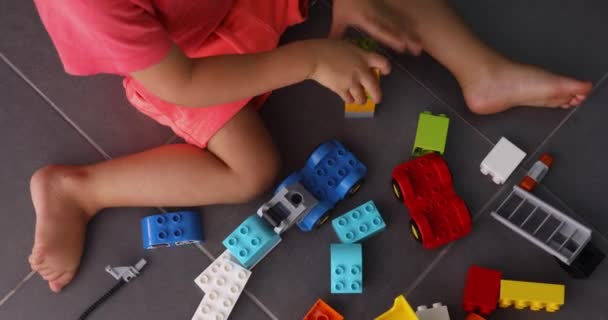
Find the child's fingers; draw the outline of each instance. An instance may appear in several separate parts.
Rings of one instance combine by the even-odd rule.
[[[366,103],[367,97],[365,91],[365,90],[362,85],[358,84],[357,84],[352,87],[349,91],[354,99],[354,103],[361,105]]]
[[[373,38],[390,47],[397,52],[404,52],[407,48],[407,44],[399,27],[389,22],[373,17],[365,17],[363,22],[358,26],[360,27]]]
[[[374,103],[378,103],[382,100],[382,95],[380,85],[378,80],[371,68],[369,73],[364,74],[361,78],[361,83],[367,93],[374,102]]]
[[[388,75],[390,72],[391,68],[389,60],[385,57],[379,54],[373,53],[367,53],[367,61],[369,68],[375,68],[379,70],[383,75]]]
[[[354,103],[354,99],[350,93],[348,89],[347,90],[339,91],[340,92],[336,91],[336,92],[341,98],[345,103]]]

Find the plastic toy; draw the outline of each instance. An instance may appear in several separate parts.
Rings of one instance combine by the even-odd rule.
[[[506,308],[513,305],[518,309],[523,309],[527,307],[534,311],[538,311],[544,309],[548,312],[556,312],[564,304],[565,294],[565,285],[528,282],[506,280],[502,280],[501,284],[499,304],[501,308]]]
[[[371,98],[367,94],[367,99],[365,103],[361,105],[354,103],[345,103],[345,118],[370,118],[374,117],[375,113],[376,105]],[[378,69],[373,69],[374,73],[379,81],[380,79],[380,73]]]
[[[300,219],[310,212],[310,210],[318,205],[317,199],[299,183],[293,183],[295,184],[282,186],[275,194],[272,199],[261,206],[258,210],[257,214],[265,219],[270,225],[274,227],[274,232],[280,234],[287,230],[294,224],[300,221]]]
[[[170,213],[147,216],[141,219],[142,240],[144,249],[153,249],[163,247],[168,247],[203,242],[203,237],[201,227],[200,214],[190,211],[180,211]]]
[[[256,215],[252,215],[242,222],[227,238],[223,240],[223,244],[242,265],[247,269],[251,269],[269,253],[281,240],[281,239],[265,221]]]
[[[194,320],[219,319],[227,319],[244,289],[246,284],[250,278],[251,272],[234,262],[229,251],[226,251],[209,266],[195,279],[195,283],[202,289],[205,294],[195,313],[192,318]]]
[[[331,140],[320,145],[311,155],[302,169],[288,176],[276,190],[280,190],[286,186],[300,182],[317,200],[319,204],[312,208],[297,224],[302,231],[309,231],[323,224],[328,218],[329,211],[340,201],[358,191],[361,185],[367,170],[366,166],[357,159],[352,153],[336,140]]]
[[[449,124],[449,119],[445,114],[433,115],[431,112],[425,111],[419,115],[418,125],[416,133],[413,151],[413,156],[421,156],[432,152],[436,152],[442,155],[444,154],[446,143]]]
[[[403,295],[401,295],[395,298],[393,307],[384,313],[374,319],[375,320],[419,320],[419,319]]]
[[[441,303],[434,303],[430,308],[424,305],[417,307],[416,315],[418,316],[419,320],[450,320],[450,318],[447,306],[446,306]]]
[[[362,293],[363,287],[362,248],[360,244],[330,244],[331,262],[331,293],[336,294]]]
[[[345,318],[335,310],[321,299],[318,299],[314,305],[311,308],[308,313],[304,316],[303,320],[342,320]]]
[[[553,162],[553,158],[547,154],[543,154],[540,158],[532,167],[527,173],[527,174],[520,183],[519,186],[526,191],[531,192],[538,183],[545,177],[549,170]]]
[[[560,266],[573,278],[578,279],[587,278],[594,272],[597,267],[605,258],[605,254],[596,247],[590,241],[582,250],[573,262],[569,265],[560,262]]]
[[[514,186],[512,191],[496,210],[491,213],[494,218],[517,233],[568,265],[572,263],[591,239],[591,230],[545,202],[518,186]]]
[[[526,156],[526,153],[524,152],[504,137],[503,136],[481,163],[480,170],[484,175],[490,175],[494,183],[499,184],[503,184]]]
[[[468,314],[465,320],[486,320],[486,319],[476,314],[472,313],[470,314]]]
[[[332,221],[332,225],[336,234],[342,243],[353,243],[361,241],[372,236],[385,229],[386,225],[375,205],[373,201],[368,201],[368,202],[336,218]]]
[[[435,153],[430,153],[411,160],[396,167],[393,171],[392,187],[397,199],[403,202],[408,209],[411,217],[410,225],[412,234],[417,241],[421,242],[424,248],[431,249],[440,246],[467,235],[472,230],[471,216],[464,201],[457,195],[453,187],[451,174],[445,160],[439,155]]]
[[[113,267],[109,265],[104,269],[118,281],[115,285],[96,301],[83,312],[78,319],[80,320],[84,320],[96,309],[119,290],[127,283],[139,276],[140,272],[148,262],[144,259],[140,259],[134,266],[129,266]]]
[[[500,293],[500,285],[502,277],[502,273],[494,270],[472,265],[468,272],[466,280],[463,302],[464,310],[469,313],[476,312],[486,316],[491,314],[496,308]]]

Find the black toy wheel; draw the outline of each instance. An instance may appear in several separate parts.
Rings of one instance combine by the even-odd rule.
[[[401,202],[403,202],[403,194],[401,189],[399,186],[399,185],[395,179],[392,179],[392,186],[393,192],[396,198]]]
[[[421,244],[422,244],[423,240],[420,231],[419,227],[417,225],[414,220],[410,220],[410,231],[415,240]]]
[[[347,193],[347,197],[351,197],[359,191],[364,181],[365,180],[361,179],[352,186]]]

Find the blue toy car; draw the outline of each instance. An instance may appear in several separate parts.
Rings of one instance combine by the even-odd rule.
[[[331,140],[320,145],[311,155],[302,169],[289,175],[278,187],[275,192],[294,184],[300,183],[319,201],[298,223],[298,227],[303,231],[310,231],[324,223],[329,216],[329,211],[340,201],[358,191],[362,183],[367,170],[366,166],[362,163],[347,149],[338,140]]]
[[[144,249],[153,249],[163,247],[168,247],[203,242],[203,237],[200,216],[198,213],[190,211],[182,211],[148,216],[142,218],[141,223],[143,245]]]

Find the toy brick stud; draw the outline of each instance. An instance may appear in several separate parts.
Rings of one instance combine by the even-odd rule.
[[[142,240],[144,249],[153,249],[163,247],[168,247],[203,242],[203,237],[200,218],[198,213],[190,211],[181,211],[163,214],[159,214],[145,217],[141,219]]]
[[[555,312],[565,303],[565,285],[505,280],[501,280],[499,304],[501,308],[506,308],[513,305],[516,309],[523,309],[527,307],[534,311],[538,311],[544,309],[548,312]]]
[[[483,315],[490,315],[496,308],[499,299],[500,291],[500,284],[502,276],[501,272],[490,269],[484,268],[474,265],[472,265],[468,272],[466,280],[463,302],[463,307],[466,312],[477,312]]]
[[[336,294],[362,293],[363,289],[363,276],[362,253],[362,248],[360,244],[330,244],[331,262],[331,293]]]
[[[242,222],[223,242],[224,245],[245,268],[251,269],[271,251],[281,240],[280,236],[276,234],[270,225],[264,220],[256,215],[252,215]]]
[[[332,225],[336,234],[342,243],[353,243],[361,241],[374,235],[380,232],[386,228],[386,225],[373,201],[368,201],[362,205],[338,217],[332,221]]]
[[[416,314],[411,307],[408,302],[403,295],[401,295],[395,298],[393,307],[388,310],[384,313],[374,319],[375,320],[420,320]]]
[[[486,157],[485,157],[480,166],[480,171],[485,175],[490,175],[494,183],[499,184],[503,184],[526,156],[526,153],[524,152],[504,137],[503,136]]]
[[[519,185],[524,190],[531,192],[538,183],[545,177],[549,170],[553,162],[553,157],[547,154],[543,154],[540,158],[532,167],[528,172]]]
[[[345,318],[335,310],[321,299],[318,299],[316,303],[312,307],[306,315],[304,316],[303,320],[342,320]]]
[[[424,306],[418,306],[417,309],[416,314],[420,320],[450,320],[450,318],[447,306],[446,306],[441,303],[435,303],[430,307]]]

